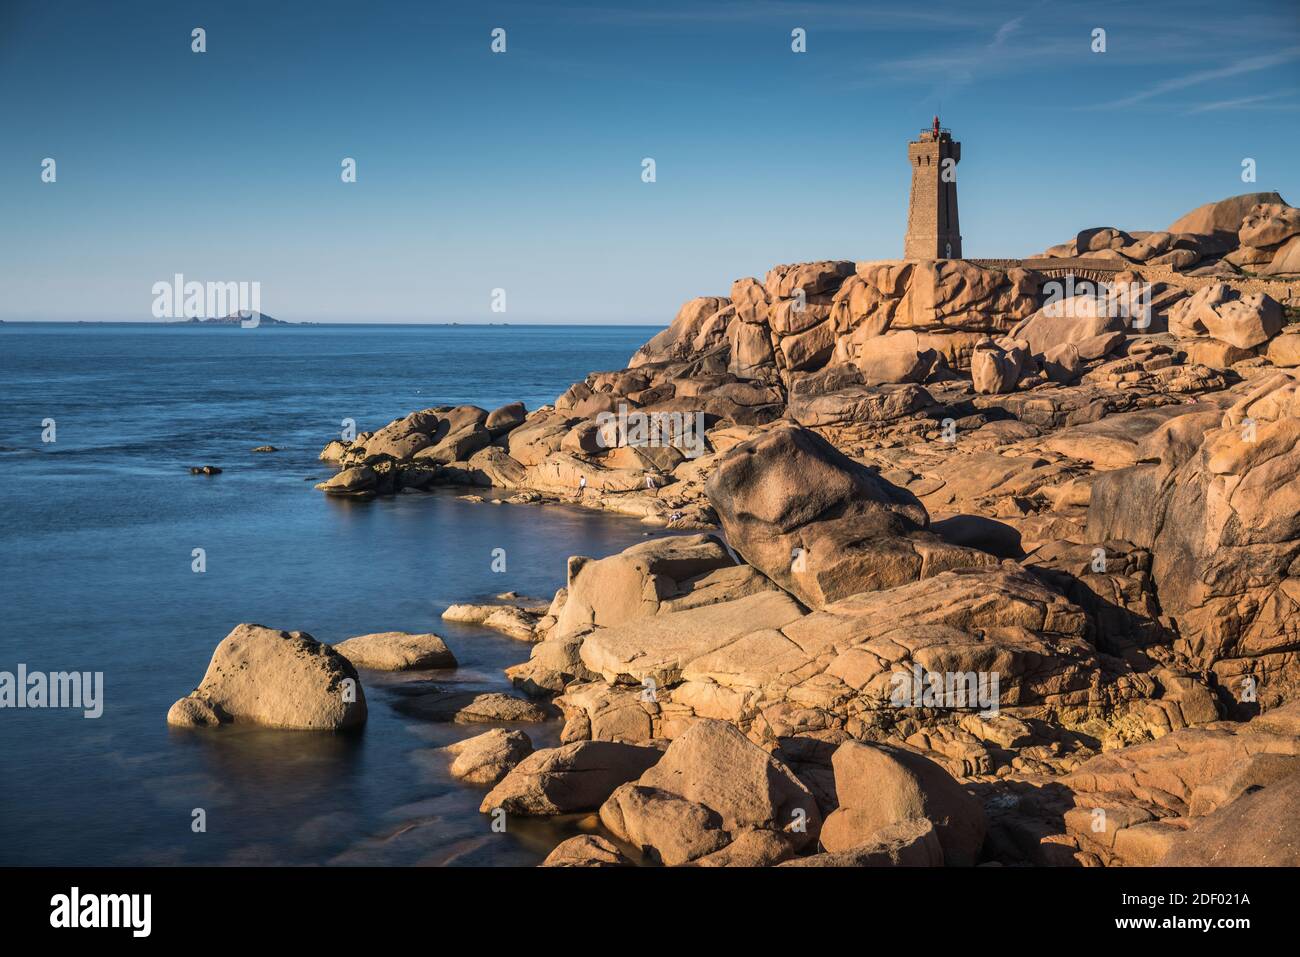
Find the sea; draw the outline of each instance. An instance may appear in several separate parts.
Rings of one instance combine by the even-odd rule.
[[[88,718],[81,709],[0,707],[0,865],[534,865],[560,840],[591,826],[590,817],[507,821],[504,832],[477,810],[485,790],[451,779],[443,746],[485,730],[488,726],[433,723],[403,716],[393,708],[403,683],[422,680],[449,690],[510,690],[502,669],[527,658],[529,645],[478,627],[441,621],[446,606],[510,592],[547,599],[563,584],[568,555],[606,556],[660,532],[635,520],[575,507],[476,503],[454,488],[360,501],[327,497],[312,486],[332,474],[318,452],[351,422],[363,432],[420,408],[470,403],[489,409],[521,399],[531,411],[592,371],[619,368],[658,329],[646,326],[207,325],[7,322],[0,325],[0,672],[102,672],[102,715]],[[454,670],[399,674],[361,673],[370,719],[359,733],[170,728],[164,719],[171,704],[199,684],[215,646],[241,621],[307,632],[324,643],[387,630],[440,633],[460,661]],[[560,722],[521,726],[539,748],[557,744]],[[192,466],[218,466],[220,475],[193,475]]]

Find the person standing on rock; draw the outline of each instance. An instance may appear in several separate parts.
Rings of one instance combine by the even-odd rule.
[[[579,481],[579,497],[582,497],[585,493],[586,486],[587,482],[585,475],[581,475]]]

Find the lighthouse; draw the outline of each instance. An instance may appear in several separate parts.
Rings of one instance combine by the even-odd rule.
[[[962,251],[957,200],[956,167],[961,155],[961,144],[953,139],[950,131],[942,127],[936,115],[931,127],[921,130],[917,139],[908,143],[908,156],[912,171],[912,179],[904,259],[949,259],[962,258]]]

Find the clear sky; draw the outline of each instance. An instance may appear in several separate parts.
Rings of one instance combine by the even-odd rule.
[[[1028,256],[1094,225],[1160,229],[1193,206],[1237,193],[1277,189],[1294,204],[1300,196],[1300,10],[1298,0],[1137,2],[741,2],[658,0],[634,3],[270,2],[266,0],[95,2],[0,0],[0,319],[150,320],[153,284],[181,272],[188,280],[261,282],[263,311],[286,320],[355,321],[666,322],[690,296],[727,293],[731,281],[783,262],[900,257],[909,182],[905,143],[937,113],[964,146],[958,181],[966,256]],[[357,183],[340,181],[343,157],[357,160]],[[192,28],[207,30],[207,53],[191,52]],[[490,312],[492,289],[506,289],[506,314]],[[491,53],[491,30],[506,29],[506,54]],[[1257,161],[1257,183],[1241,182],[1242,159]],[[43,158],[57,160],[57,182],[41,182]],[[806,30],[807,53],[791,52],[793,29]],[[1093,29],[1106,30],[1106,53],[1091,52]],[[657,182],[642,182],[644,157],[655,159]]]

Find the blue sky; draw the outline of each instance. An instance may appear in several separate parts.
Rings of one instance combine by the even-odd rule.
[[[1,2],[0,21],[0,319],[149,320],[153,284],[180,272],[193,281],[260,281],[265,312],[288,320],[355,321],[666,322],[690,296],[727,293],[731,281],[778,263],[830,258],[875,259],[901,256],[908,187],[906,141],[937,112],[964,146],[958,181],[966,256],[1027,256],[1093,225],[1159,229],[1195,205],[1241,192],[1272,189],[1300,201],[1300,3],[1276,2],[1067,3],[793,2],[518,3],[354,2]],[[357,159],[358,183],[340,182],[342,158]],[[207,29],[207,53],[190,52],[193,27]],[[57,159],[57,183],[40,182],[43,158]],[[1241,183],[1241,161],[1256,159],[1258,183]],[[492,289],[506,289],[507,313],[490,312]],[[494,27],[506,29],[507,53],[489,51]],[[791,52],[793,28],[807,30],[807,53]],[[1107,52],[1090,51],[1092,29],[1106,29]],[[641,182],[642,158],[656,160],[657,182]]]

